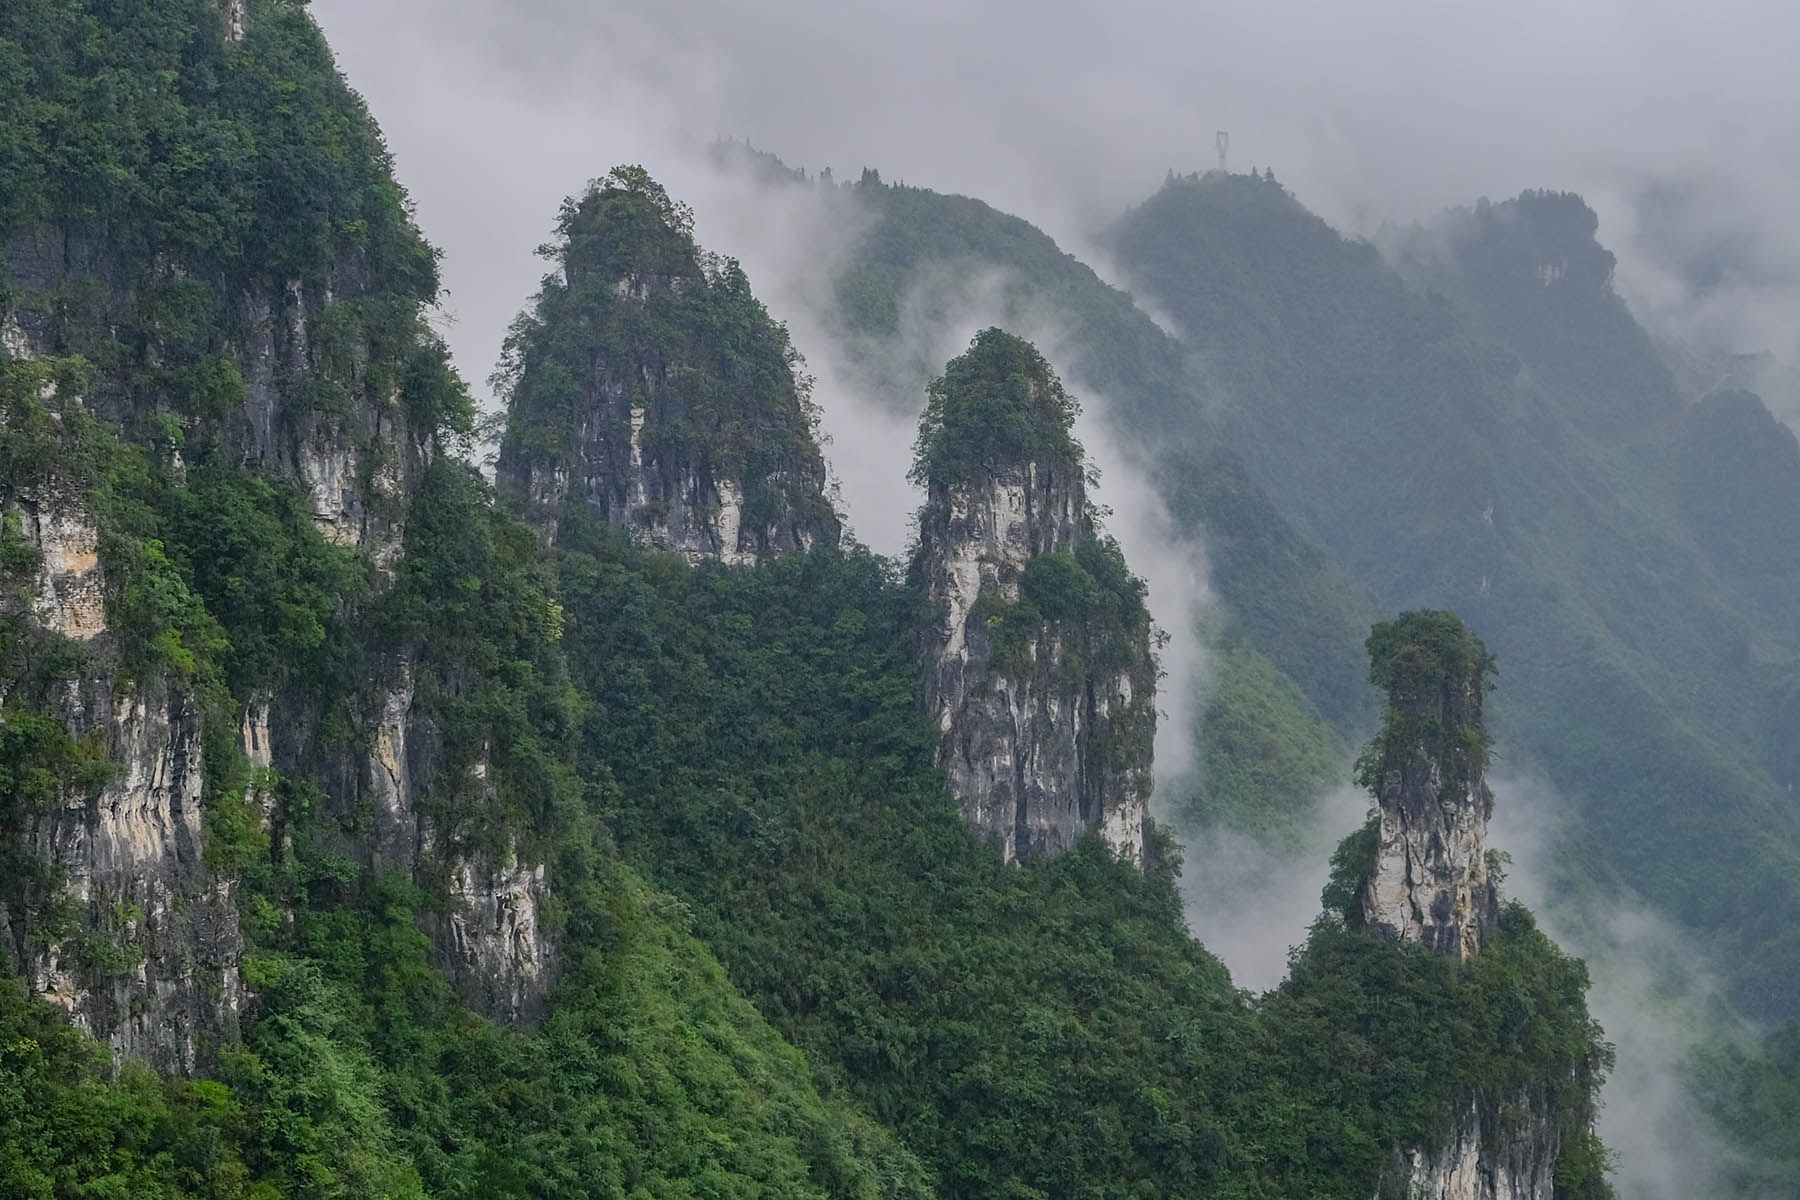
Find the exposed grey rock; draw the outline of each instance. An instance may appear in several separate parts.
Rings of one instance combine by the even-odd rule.
[[[540,903],[549,893],[549,866],[525,861],[516,849],[497,862],[485,849],[454,844],[421,808],[421,792],[446,785],[437,731],[418,703],[417,665],[401,659],[380,694],[359,784],[368,825],[359,831],[356,852],[374,868],[399,867],[440,897],[441,911],[421,915],[421,924],[431,939],[433,962],[445,972],[467,1005],[496,1021],[532,1023],[542,1017],[555,966],[555,946],[539,918]],[[470,770],[469,784],[491,803],[494,797],[486,753]]]
[[[91,641],[106,631],[103,577],[99,561],[97,528],[85,505],[75,502],[43,502],[36,498],[20,497],[17,507],[22,535],[42,556],[32,600],[32,615],[46,628],[78,641]]]
[[[710,560],[745,566],[765,557],[806,549],[837,536],[836,519],[777,505],[773,516],[764,522],[745,521],[745,484],[703,456],[666,453],[654,447],[659,428],[678,417],[658,403],[639,407],[616,381],[601,380],[594,386],[573,464],[535,464],[525,472],[525,490],[532,508],[546,514],[547,527],[554,533],[556,516],[573,494],[647,546],[677,553],[693,564]],[[791,484],[822,498],[825,486],[824,461],[815,455],[798,469],[802,478],[782,475],[763,484],[782,494]],[[658,396],[663,381],[646,374],[646,388]]]
[[[1368,928],[1396,940],[1421,943],[1439,953],[1466,959],[1477,951],[1483,931],[1495,921],[1495,897],[1487,877],[1484,844],[1493,797],[1478,775],[1470,783],[1445,786],[1439,766],[1421,749],[1419,770],[1391,770],[1384,776],[1379,797],[1380,840],[1377,861],[1365,896],[1364,911]]]
[[[316,307],[298,281],[291,281],[275,295],[250,294],[245,300],[246,343],[240,352],[247,391],[240,436],[247,460],[291,481],[310,498],[317,527],[334,544],[364,548],[379,569],[389,570],[399,555],[403,532],[401,514],[409,483],[428,462],[427,447],[398,421],[392,404],[366,401],[339,415],[317,412],[292,403],[289,397],[315,369],[309,325]],[[378,468],[364,469],[372,453]]]
[[[1019,599],[1019,579],[1031,558],[1055,550],[1069,551],[1096,535],[1080,471],[1074,465],[1026,463],[992,473],[982,483],[933,488],[924,514],[920,560],[927,594],[945,615],[925,636],[926,704],[944,736],[938,756],[969,825],[997,842],[1008,862],[1062,853],[1096,827],[1121,856],[1142,863],[1146,852],[1153,740],[1155,671],[1144,630],[1122,669],[1076,671],[1066,659],[1068,631],[1048,621],[1027,641],[1023,671],[995,661],[994,640],[977,603],[985,596],[1011,604]]]
[[[1547,1105],[1540,1097],[1522,1096],[1491,1110],[1473,1099],[1460,1111],[1451,1140],[1433,1151],[1413,1150],[1402,1154],[1394,1171],[1400,1185],[1397,1191],[1385,1187],[1377,1196],[1398,1194],[1410,1200],[1551,1200],[1554,1190],[1553,1177],[1562,1142]]]
[[[1376,792],[1379,820],[1378,849],[1361,904],[1366,928],[1397,941],[1421,943],[1437,953],[1465,960],[1477,952],[1482,936],[1497,920],[1497,898],[1488,878],[1484,844],[1494,798],[1484,779],[1488,751],[1481,710],[1493,659],[1453,614],[1420,611],[1377,626],[1371,637],[1372,674],[1389,692],[1383,726],[1359,769],[1359,778]]]
[[[0,320],[0,347],[13,359],[24,359],[35,357],[34,350],[30,339],[13,313],[7,312]]]
[[[414,790],[412,761],[414,684],[412,662],[402,660],[383,690],[364,766],[362,793],[368,802],[373,823],[366,851],[373,864],[411,868],[417,860],[422,835]]]
[[[190,694],[167,683],[121,690],[100,679],[69,687],[62,714],[74,733],[101,732],[118,773],[94,800],[71,795],[62,809],[36,818],[24,837],[44,861],[59,869],[53,895],[35,911],[0,913],[13,953],[33,988],[67,1011],[74,1023],[108,1043],[119,1056],[142,1059],[167,1072],[191,1073],[213,1047],[234,1037],[243,997],[237,969],[242,947],[230,881],[213,873],[203,861],[201,718]],[[47,947],[31,933],[60,905],[72,905],[75,924],[70,937]]]
[[[552,947],[539,919],[539,900],[549,892],[548,867],[515,862],[495,866],[480,854],[459,860],[452,874],[449,909],[440,938],[440,952],[453,983],[470,1007],[499,1021],[535,1023],[543,1014],[552,961]]]
[[[246,381],[244,408],[231,423],[230,438],[243,461],[289,483],[310,497],[319,529],[336,544],[363,547],[379,570],[390,570],[400,551],[404,497],[431,458],[430,431],[410,430],[395,396],[377,394],[362,373],[361,358],[353,354],[353,377],[333,381],[345,396],[327,413],[307,400],[324,371],[316,357],[314,329],[334,299],[350,299],[361,282],[359,266],[351,261],[333,272],[341,290],[293,281],[244,293],[235,312],[224,315],[218,331]],[[101,298],[84,319],[96,328],[127,322],[134,286],[113,245],[87,230],[47,226],[8,238],[4,255],[14,304],[0,318],[0,338],[12,358],[36,357],[56,343],[57,295],[76,284]],[[90,406],[101,419],[120,423],[133,416],[132,399],[104,380]],[[181,262],[159,260],[155,273],[169,280],[186,277]],[[228,0],[227,17],[242,7],[241,0]]]
[[[247,0],[224,0],[222,13],[225,29],[226,41],[231,44],[241,43],[247,35],[248,23]]]

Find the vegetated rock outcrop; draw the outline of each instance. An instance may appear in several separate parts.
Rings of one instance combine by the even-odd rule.
[[[1101,532],[1087,494],[1082,450],[1071,434],[1075,404],[1033,346],[990,328],[931,385],[913,474],[927,493],[913,575],[938,615],[924,636],[927,706],[943,733],[939,758],[969,826],[997,842],[1008,862],[1065,852],[1094,829],[1123,857],[1142,863],[1151,846],[1150,797],[1156,671],[1142,583],[1130,575],[1116,543]]]
[[[116,1051],[170,1071],[193,1071],[208,1047],[235,1036],[242,995],[237,969],[241,945],[230,877],[205,862],[202,819],[204,711],[191,680],[160,667],[128,670],[111,624],[100,518],[86,473],[100,437],[79,393],[90,377],[77,366],[29,358],[37,344],[9,311],[7,355],[0,360],[0,733],[8,751],[0,804],[0,948],[33,988],[65,1011],[76,1026],[107,1040]]]
[[[1373,791],[1378,803],[1378,838],[1374,862],[1362,900],[1363,920],[1371,931],[1394,940],[1421,943],[1435,952],[1467,960],[1496,917],[1496,898],[1488,879],[1485,839],[1494,799],[1484,780],[1489,748],[1481,710],[1494,662],[1483,645],[1452,613],[1416,612],[1377,626],[1369,639],[1372,681],[1388,691],[1382,729],[1358,763],[1358,782]]]
[[[650,546],[676,552],[691,562],[714,560],[738,564],[837,540],[840,523],[825,495],[826,471],[815,437],[807,380],[783,327],[768,317],[737,262],[703,253],[693,240],[692,216],[639,167],[619,167],[564,208],[552,254],[561,270],[546,279],[534,307],[514,328],[503,373],[509,397],[509,420],[497,477],[553,537],[566,506],[582,505]]]
[[[1562,1142],[1557,1125],[1542,1095],[1532,1095],[1497,1107],[1472,1098],[1457,1116],[1452,1136],[1442,1145],[1428,1151],[1415,1149],[1401,1155],[1394,1175],[1401,1181],[1397,1194],[1411,1200],[1551,1200],[1555,1195],[1555,1170]]]
[[[1483,780],[1490,747],[1481,712],[1495,662],[1482,642],[1451,612],[1416,611],[1376,625],[1368,640],[1371,681],[1388,693],[1381,729],[1356,764],[1357,782],[1370,790],[1377,804],[1368,826],[1345,842],[1333,867],[1349,866],[1360,882],[1326,901],[1377,938],[1421,947],[1466,969],[1501,921],[1496,890],[1484,845],[1494,797]],[[1514,1078],[1460,1097],[1444,1141],[1399,1150],[1387,1177],[1401,1196],[1423,1200],[1550,1200],[1567,1131],[1591,1136],[1591,1066],[1583,1059],[1562,1102],[1551,1094],[1565,1079]],[[1522,909],[1513,918],[1527,937],[1534,933]]]
[[[518,965],[467,989],[472,1001],[502,1018],[532,1012],[549,950],[532,917],[543,868],[516,864],[492,870],[420,821],[419,791],[442,791],[449,758],[403,751],[443,740],[420,732],[440,717],[412,705],[420,642],[356,627],[397,578],[411,504],[446,443],[470,432],[470,401],[422,316],[438,289],[433,253],[413,228],[372,122],[334,73],[311,21],[283,9],[252,32],[242,3],[232,0],[182,48],[184,104],[96,128],[88,159],[36,146],[22,159],[0,211],[0,733],[6,749],[0,807],[0,946],[10,967],[118,1053],[170,1072],[191,1073],[235,1037],[248,994],[240,978],[239,882],[247,862],[292,845],[298,803],[333,818],[342,851],[372,871],[392,867],[436,881],[441,958]],[[226,189],[153,186],[148,177],[187,153],[246,156]],[[292,84],[292,117],[243,99],[282,54],[327,67]],[[45,65],[44,102],[58,103],[56,67]],[[127,34],[125,55],[165,52]],[[365,836],[377,810],[389,835]]]

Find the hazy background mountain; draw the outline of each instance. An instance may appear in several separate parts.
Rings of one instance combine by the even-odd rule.
[[[604,146],[603,161],[640,160],[697,202],[680,147],[721,137],[749,138],[797,165],[853,173],[874,164],[889,178],[977,196],[1033,220],[1073,250],[1164,174],[1214,165],[1213,132],[1230,130],[1234,167],[1271,166],[1305,204],[1348,233],[1368,233],[1486,195],[1499,199],[1536,186],[1580,191],[1601,216],[1601,239],[1621,257],[1620,285],[1641,316],[1697,341],[1709,356],[1769,352],[1791,364],[1800,322],[1800,256],[1787,233],[1800,179],[1785,149],[1800,140],[1800,113],[1783,101],[1800,17],[1789,6],[1740,0],[1700,9],[1666,0],[1646,4],[1445,6],[1415,0],[1326,9],[1299,3],[976,5],[843,6],[794,0],[745,7],[709,0],[669,4],[396,0],[376,6],[320,0],[312,8],[399,151],[399,170],[446,249],[450,307],[465,323],[452,342],[485,355],[531,278],[506,231],[538,223],[571,188],[563,164]]]

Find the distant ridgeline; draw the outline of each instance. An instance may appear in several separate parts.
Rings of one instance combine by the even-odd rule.
[[[1485,650],[1447,614],[1408,614],[1368,645],[1391,707],[1373,761],[1380,821],[1341,850],[1323,914],[1278,990],[1248,998],[1186,930],[1167,847],[1143,825],[1155,680],[1142,590],[1089,507],[1067,394],[1034,348],[995,329],[923,387],[919,471],[929,493],[915,574],[840,540],[794,358],[740,271],[695,249],[684,213],[641,169],[618,169],[565,208],[552,276],[513,337],[499,488],[467,462],[473,406],[424,319],[438,281],[373,126],[299,4],[16,0],[0,11],[0,330],[0,1193],[29,1197],[504,1197],[1479,1196],[1493,1200],[1606,1195],[1591,1117],[1607,1051],[1585,1009],[1586,978],[1482,872]],[[1196,455],[1192,502],[1249,541],[1221,554],[1252,580],[1259,563],[1303,592],[1284,613],[1327,613],[1331,661],[1352,611],[1325,561],[1288,525],[1255,543],[1268,502],[1226,459]],[[1351,687],[1280,692],[1259,631],[1234,644],[1253,696],[1283,696],[1289,728],[1318,729],[1370,707]],[[1442,857],[1418,848],[1453,829]]]
[[[1800,1016],[1800,812],[1790,800],[1794,698],[1800,673],[1800,544],[1790,522],[1763,518],[1800,497],[1800,447],[1749,395],[1715,392],[1691,404],[1612,288],[1612,256],[1595,243],[1596,217],[1578,197],[1539,192],[1458,212],[1395,241],[1393,268],[1373,246],[1343,239],[1269,180],[1212,174],[1173,181],[1119,222],[1110,239],[1121,265],[1208,362],[1220,429],[1276,503],[1388,608],[1453,608],[1480,626],[1507,668],[1508,686],[1494,710],[1518,770],[1542,773],[1571,816],[1558,869],[1588,885],[1623,886],[1704,936],[1740,1005],[1760,1017]],[[1744,521],[1721,517],[1725,494]]]

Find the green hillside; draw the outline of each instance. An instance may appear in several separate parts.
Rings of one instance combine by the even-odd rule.
[[[1477,211],[1417,239],[1418,254],[1449,246],[1421,272],[1442,288],[1415,288],[1370,245],[1345,240],[1265,178],[1211,175],[1174,181],[1118,223],[1112,241],[1131,276],[1180,323],[1222,399],[1217,423],[1274,501],[1387,607],[1454,607],[1505,662],[1507,690],[1494,711],[1500,738],[1527,767],[1541,768],[1586,830],[1576,845],[1599,856],[1590,873],[1608,875],[1709,938],[1741,1004],[1758,1015],[1789,1015],[1800,1002],[1800,967],[1791,933],[1800,900],[1800,815],[1774,774],[1768,718],[1794,648],[1792,629],[1768,608],[1766,572],[1792,559],[1791,538],[1765,524],[1722,531],[1716,502],[1694,474],[1721,479],[1725,463],[1755,454],[1754,471],[1732,477],[1748,509],[1777,509],[1791,488],[1792,439],[1752,441],[1722,425],[1721,399],[1685,409],[1645,335],[1610,289],[1611,257],[1593,242],[1594,218],[1575,197],[1534,196]]]
[[[696,246],[686,214],[641,168],[620,170],[564,208],[557,277],[529,300],[512,345],[507,453],[554,479],[593,430],[594,379],[626,397],[623,454],[738,473],[747,509],[804,508],[809,530],[732,564],[652,549],[591,493],[564,496],[555,524],[472,466],[473,406],[425,316],[438,295],[436,252],[415,227],[379,134],[300,2],[17,0],[0,23],[0,963],[0,1193],[29,1197],[1175,1198],[1400,1197],[1422,1161],[1515,1148],[1568,1200],[1608,1195],[1593,1118],[1612,1052],[1586,1010],[1587,972],[1508,903],[1469,962],[1365,935],[1344,907],[1368,844],[1353,838],[1284,983],[1251,996],[1187,930],[1174,838],[1140,871],[1092,835],[1072,853],[1014,866],[965,828],[933,759],[942,732],[921,710],[920,631],[932,615],[899,564],[836,541],[793,356],[741,268]],[[1780,917],[1786,829],[1771,797],[1783,745],[1763,694],[1738,694],[1708,656],[1734,649],[1792,706],[1778,628],[1788,561],[1767,551],[1793,474],[1791,441],[1738,462],[1753,523],[1733,521],[1703,472],[1759,414],[1735,395],[1692,406],[1615,385],[1592,420],[1573,418],[1588,350],[1421,293],[1263,182],[1177,182],[1121,226],[1118,247],[1191,334],[1178,340],[1032,227],[971,200],[882,185],[873,175],[837,194],[869,223],[837,290],[831,330],[895,404],[922,410],[972,376],[895,350],[905,302],[933,269],[998,267],[998,324],[1058,334],[1055,354],[992,339],[1106,404],[1184,532],[1202,535],[1222,608],[1202,631],[1215,655],[1198,782],[1165,802],[1190,831],[1220,822],[1287,841],[1368,732],[1400,725],[1380,703],[1419,621],[1369,626],[1400,607],[1457,607],[1499,656],[1501,733],[1542,759],[1637,886],[1756,945],[1750,899],[1657,858],[1702,816],[1659,809],[1704,773],[1714,841],[1692,856],[1709,872],[1729,854],[1769,872],[1755,898]],[[1136,584],[1109,545],[1073,564],[1048,555],[1020,594],[1055,619],[1101,577],[1141,634]],[[925,422],[926,466],[978,477],[1004,405],[975,394]],[[1740,1068],[1721,1050],[1716,1104],[1743,1126],[1791,1107],[1777,1056]],[[54,588],[77,576],[99,589],[101,625],[56,624]],[[638,385],[664,403],[666,443],[632,441]],[[621,307],[617,263],[670,285]],[[137,901],[110,891],[112,857],[145,874]],[[1779,961],[1739,985],[1779,1007]],[[1624,828],[1626,785],[1656,820]],[[1616,311],[1595,327],[1634,354]],[[1548,347],[1538,367],[1506,338]]]

